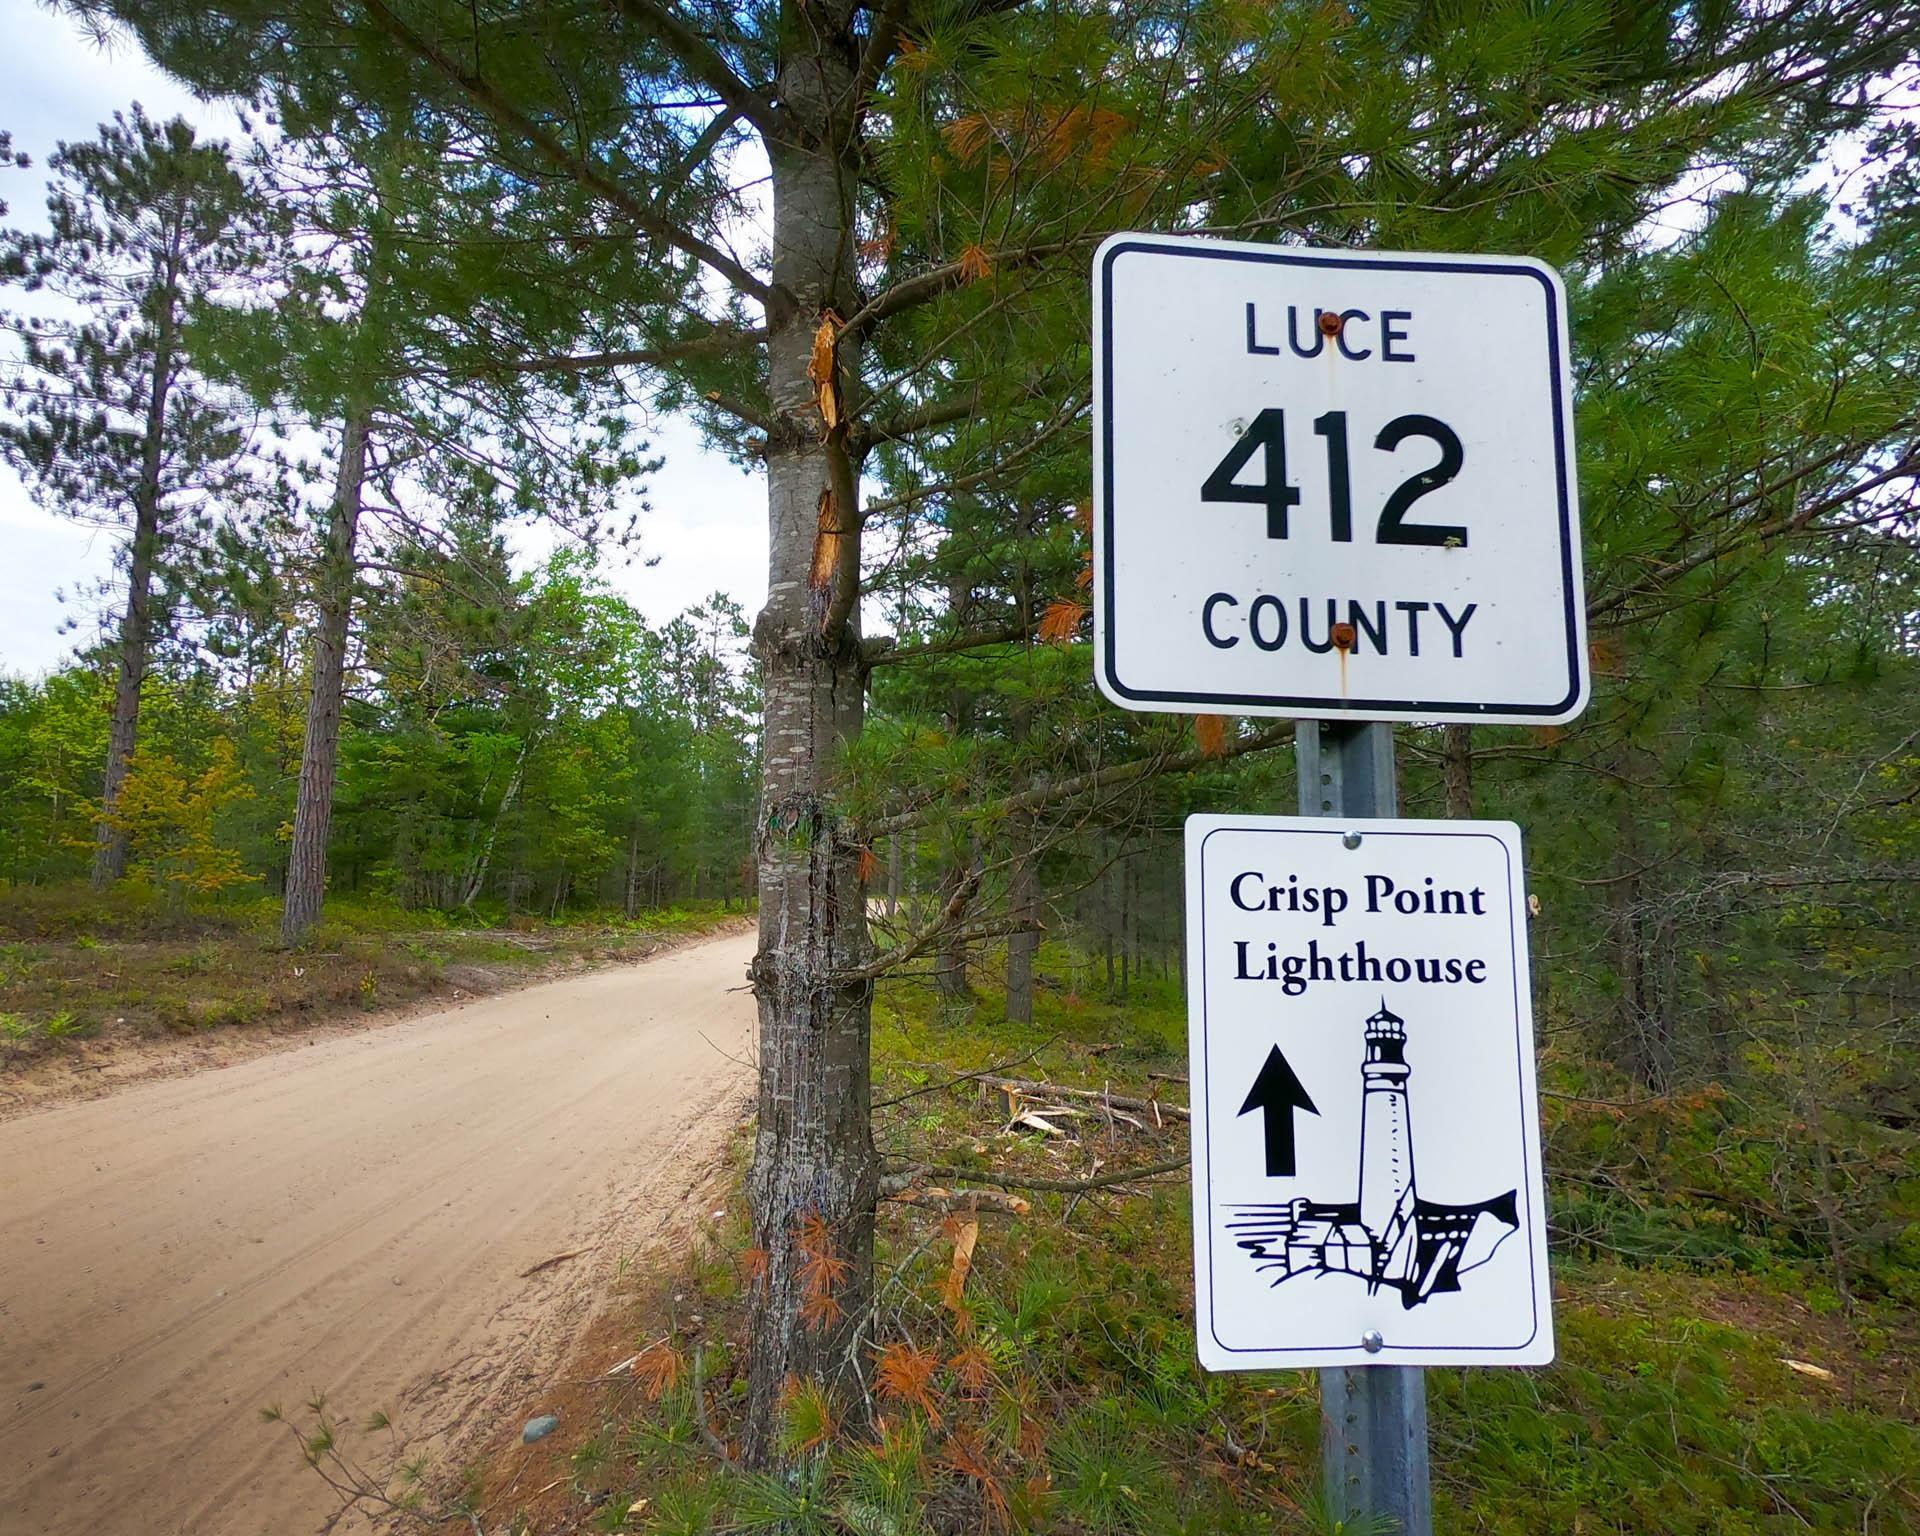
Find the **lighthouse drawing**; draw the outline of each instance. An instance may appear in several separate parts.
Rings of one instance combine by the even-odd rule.
[[[1382,1001],[1378,1010],[1365,1020],[1361,1069],[1363,1095],[1355,1200],[1330,1203],[1297,1197],[1283,1204],[1231,1206],[1227,1226],[1236,1245],[1275,1286],[1303,1275],[1346,1274],[1364,1281],[1371,1292],[1390,1286],[1409,1310],[1439,1293],[1461,1290],[1461,1276],[1484,1264],[1519,1224],[1515,1189],[1471,1205],[1451,1205],[1423,1199],[1416,1182],[1406,1022]]]

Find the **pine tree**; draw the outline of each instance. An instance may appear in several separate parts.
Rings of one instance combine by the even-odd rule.
[[[1649,206],[1705,161],[1784,156],[1863,111],[1853,87],[1902,58],[1916,23],[1859,0],[1687,9],[1496,4],[1464,17],[1432,8],[1194,3],[1078,9],[1046,3],[792,0],[766,7],[618,0],[576,11],[461,0],[364,0],[350,11],[312,0],[126,1],[120,9],[166,64],[215,89],[323,75],[347,102],[375,111],[401,96],[425,102],[522,192],[580,210],[571,240],[625,242],[665,281],[646,291],[609,288],[597,350],[564,358],[526,353],[529,369],[628,368],[661,405],[690,407],[725,445],[765,463],[770,521],[769,600],[754,630],[766,696],[758,844],[762,947],[751,971],[762,1014],[759,1124],[750,1191],[762,1265],[753,1305],[748,1455],[774,1459],[779,1404],[792,1379],[862,1371],[878,1167],[870,1127],[868,1039],[875,958],[864,920],[869,835],[851,814],[842,764],[861,736],[872,649],[859,633],[864,464],[881,443],[908,445],[969,415],[984,427],[945,470],[943,491],[1001,486],[1047,444],[1084,433],[1085,260],[1104,233],[1141,226],[1296,239],[1521,249],[1553,257],[1623,249]],[[766,260],[739,248],[745,191],[726,174],[743,139],[764,151],[770,214]],[[994,341],[1024,330],[1058,337],[1060,365],[1049,380],[1009,380],[993,367]]]
[[[235,481],[243,439],[233,417],[190,374],[186,329],[191,311],[244,274],[257,256],[244,191],[223,143],[201,143],[184,119],[157,125],[137,107],[102,127],[95,141],[62,144],[50,159],[49,233],[0,233],[0,273],[81,307],[79,320],[38,319],[21,323],[25,367],[0,389],[11,418],[0,422],[0,447],[43,505],[68,517],[125,532],[126,594],[115,643],[116,681],[93,878],[102,887],[125,873],[129,835],[114,813],[138,739],[141,688],[154,642],[167,629],[193,540],[211,530],[215,504]]]
[[[647,468],[628,426],[578,377],[490,367],[476,356],[476,323],[514,301],[493,254],[529,234],[508,215],[512,193],[498,175],[451,152],[444,130],[402,101],[385,113],[347,114],[313,109],[289,92],[274,140],[257,146],[250,188],[281,229],[273,304],[231,307],[208,332],[221,373],[259,400],[331,436],[332,475],[311,511],[311,550],[302,582],[312,602],[307,720],[286,873],[280,939],[298,943],[322,913],[351,638],[365,567],[391,564],[395,546],[433,541],[456,509],[494,501],[589,543],[624,536],[611,519],[613,504]],[[578,308],[564,303],[517,307],[521,343],[561,346],[578,323]]]

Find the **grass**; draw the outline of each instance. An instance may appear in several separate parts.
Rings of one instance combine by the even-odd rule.
[[[676,1535],[779,1529],[825,1536],[1000,1531],[1143,1535],[1333,1530],[1317,1499],[1318,1394],[1311,1374],[1207,1375],[1193,1361],[1187,1185],[1179,1175],[1123,1190],[1034,1195],[1026,1215],[948,1215],[888,1202],[878,1230],[883,1293],[872,1335],[873,1401],[868,1405],[795,1389],[785,1430],[798,1470],[785,1481],[724,1472],[706,1443],[692,1395],[693,1359],[702,1362],[710,1421],[725,1436],[739,1413],[749,1226],[737,1191],[713,1242],[680,1255],[635,1298],[628,1339],[642,1360],[556,1435],[555,1497],[591,1528]],[[1437,1531],[1538,1535],[1771,1536],[1920,1530],[1920,1408],[1912,1388],[1916,1331],[1909,1253],[1914,1142],[1905,1142],[1858,1218],[1907,1232],[1858,1252],[1847,1305],[1839,1305],[1822,1232],[1791,1199],[1781,1124],[1732,1096],[1708,1094],[1632,1108],[1586,1064],[1546,1061],[1560,1359],[1548,1369],[1428,1371]],[[1032,1027],[1008,1025],[995,993],[956,1010],[912,980],[883,983],[875,1006],[876,1132],[890,1160],[1048,1176],[1149,1165],[1184,1151],[1184,1127],[1080,1116],[1064,1138],[1009,1124],[1006,1099],[958,1076],[1001,1062],[1013,1076],[1183,1098],[1184,1008],[1172,979],[1137,980],[1127,1000],[1108,997],[1077,957],[1050,945]],[[502,1491],[486,1511],[504,1529],[548,1529],[561,1511],[520,1508]],[[1886,1161],[1878,1130],[1863,1120],[1843,1127],[1854,1163]]]
[[[325,919],[305,943],[290,951],[277,944],[278,903],[254,897],[179,906],[130,886],[99,895],[77,886],[11,889],[0,896],[0,1069],[19,1066],[79,1038],[115,1040],[201,1033],[240,1026],[318,1022],[455,994],[488,991],[561,968],[640,957],[671,937],[706,930],[738,915],[713,902],[683,904],[625,919],[620,913],[591,914],[557,922],[486,913],[451,916],[347,897],[330,899]]]

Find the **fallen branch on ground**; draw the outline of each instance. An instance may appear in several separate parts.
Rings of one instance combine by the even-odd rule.
[[[957,1211],[997,1213],[1016,1216],[1030,1214],[1032,1204],[1019,1196],[995,1190],[951,1189],[938,1186],[915,1187],[918,1174],[889,1175],[880,1182],[880,1198],[902,1204],[948,1213]]]
[[[1060,1037],[1056,1034],[1040,1045],[1022,1055],[973,1072],[967,1072],[941,1082],[926,1085],[888,1099],[877,1101],[871,1107],[876,1110],[899,1104],[908,1100],[938,1092],[965,1082],[984,1079],[1031,1060],[1057,1042]]]
[[[519,1278],[526,1279],[569,1260],[593,1251],[593,1245],[555,1255],[537,1263],[519,1274]]]
[[[1076,1098],[1141,1112],[1170,1114],[1179,1118],[1191,1118],[1188,1107],[1156,1100],[1098,1090],[1069,1087],[1053,1084],[982,1074],[978,1080],[1003,1091],[1036,1098],[1055,1096]]]
[[[1189,1165],[1190,1157],[1182,1157],[1161,1163],[1142,1166],[1076,1179],[1049,1179],[952,1168],[916,1166],[906,1171],[909,1183],[915,1178],[934,1177],[964,1180],[1005,1188],[1054,1193],[1078,1193],[1136,1182],[1179,1171]],[[886,1188],[888,1180],[883,1178],[882,1189]]]

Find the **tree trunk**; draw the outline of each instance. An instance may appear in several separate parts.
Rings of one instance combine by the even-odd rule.
[[[320,918],[324,899],[327,851],[338,762],[339,737],[357,561],[355,552],[371,414],[362,407],[346,417],[318,589],[319,620],[314,638],[309,702],[283,908],[281,939],[287,946],[297,943]]]
[[[464,883],[459,903],[462,908],[470,907],[483,893],[496,848],[499,831],[504,818],[513,807],[524,782],[525,770],[532,752],[538,745],[543,724],[525,742],[516,761],[504,794],[495,812],[482,847]],[[509,906],[517,902],[517,879],[509,882]]]
[[[872,1300],[877,1160],[871,1133],[869,944],[858,837],[843,804],[837,766],[863,724],[865,671],[857,634],[858,466],[829,431],[808,369],[824,317],[854,310],[853,190],[859,180],[857,135],[849,124],[856,46],[848,0],[787,0],[777,85],[790,130],[770,143],[774,306],[769,309],[768,384],[777,425],[768,442],[769,591],[754,634],[765,686],[762,791],[758,820],[759,949],[750,971],[760,1014],[758,1124],[749,1188],[759,1272],[751,1300],[745,1457],[757,1466],[777,1461],[780,1405],[791,1380],[857,1380],[866,1365],[857,1343]],[[840,347],[833,375],[850,383],[858,370],[850,342]]]
[[[151,640],[152,583],[160,548],[160,476],[164,457],[166,413],[173,380],[173,355],[175,348],[174,278],[170,268],[157,331],[143,439],[141,474],[134,496],[135,525],[129,553],[128,601],[120,626],[114,702],[91,882],[93,889],[101,891],[124,875],[129,856],[130,831],[115,818],[137,743],[140,700]]]
[[[1098,902],[1102,935],[1107,994],[1110,1000],[1117,996],[1117,984],[1115,950],[1115,933],[1117,917],[1117,907],[1113,895],[1115,871],[1110,863],[1100,876]],[[1103,839],[1100,845],[1103,857],[1105,852],[1105,844]]]
[[[1123,929],[1125,953],[1122,976],[1122,996],[1128,995],[1128,975],[1138,979],[1142,976],[1139,953],[1138,932],[1139,879],[1138,861],[1129,855],[1123,866],[1121,886],[1123,903]]]
[[[1642,885],[1643,870],[1637,824],[1629,794],[1618,796],[1613,872],[1608,884],[1614,963],[1619,989],[1613,1008],[1613,1059],[1647,1087],[1658,1088],[1659,1071],[1653,1043],[1645,910]]]
[[[1472,739],[1473,727],[1469,724],[1453,724],[1443,727],[1443,767],[1446,814],[1449,818],[1469,819],[1473,816],[1472,762]]]
[[[974,996],[969,979],[969,950],[958,931],[968,916],[966,894],[980,862],[981,851],[977,838],[965,850],[955,847],[940,890],[941,908],[950,912],[950,924],[938,947],[934,976],[937,993],[948,1002],[965,1002]],[[954,741],[968,738],[973,728],[973,700],[968,690],[957,687],[949,693],[947,716],[949,734]],[[949,613],[956,628],[964,628],[972,599],[972,591],[964,579],[955,577],[949,584]]]
[[[1040,940],[1039,927],[1040,890],[1038,877],[1037,820],[1030,810],[1010,815],[1007,825],[1009,869],[1008,884],[1009,917],[1016,927],[1007,940],[1005,1017],[1010,1021],[1030,1025],[1033,1017],[1033,971]],[[1017,750],[1024,755],[1031,733],[1031,706],[1023,701],[1012,710],[1010,736]],[[1023,558],[1016,573],[1016,604],[1024,623],[1032,608],[1030,570]],[[1030,509],[1021,513],[1019,530],[1023,546],[1033,533],[1034,517]],[[1031,784],[1023,773],[1023,783]]]
[[[1006,1017],[1013,1022],[1032,1024],[1034,963],[1041,938],[1038,930],[1040,901],[1034,821],[1032,813],[1019,813],[1009,818],[1008,829],[1010,844],[1009,915],[1019,926],[1007,939],[1007,970]]]
[[[976,844],[963,855],[956,851],[943,880],[940,896],[942,910],[952,909],[951,923],[939,944],[934,973],[935,987],[940,996],[951,1002],[962,1002],[971,999],[973,994],[969,979],[969,946],[960,936],[960,929],[967,919],[970,902],[965,899],[967,887],[975,878],[979,862],[979,850]]]
[[[1187,992],[1187,902],[1180,900],[1173,905],[1173,964],[1178,967],[1182,993]]]

